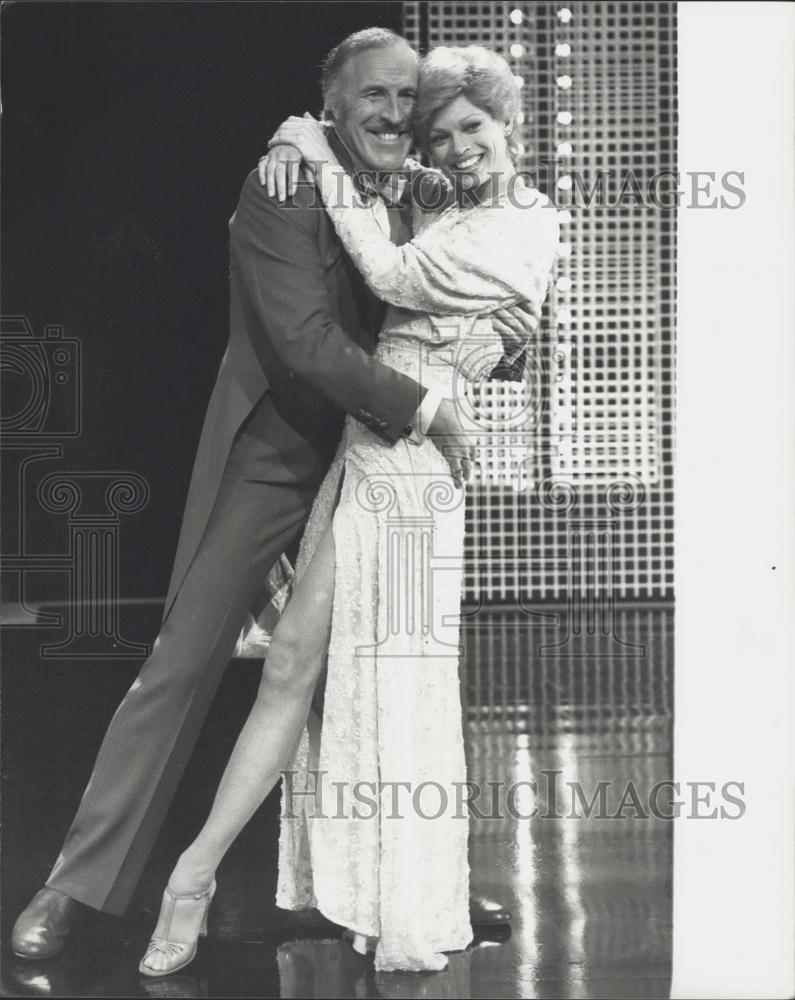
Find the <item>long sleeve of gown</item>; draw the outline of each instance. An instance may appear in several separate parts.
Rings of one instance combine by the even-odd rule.
[[[363,207],[352,181],[342,169],[325,166],[317,178],[324,205],[346,249],[374,293],[394,306],[441,315],[483,314],[522,300],[543,302],[559,235],[556,210],[541,192],[517,184],[513,192],[498,204],[463,210],[446,210],[410,242],[397,247],[392,243],[370,211]]]

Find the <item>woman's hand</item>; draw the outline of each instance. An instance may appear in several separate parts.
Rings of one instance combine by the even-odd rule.
[[[302,159],[300,151],[293,145],[279,145],[273,147],[266,155],[260,158],[258,165],[258,174],[261,185],[266,186],[269,197],[277,196],[280,203],[284,202],[288,196],[292,198],[296,191],[301,170]],[[314,179],[304,171],[305,175],[310,180]]]
[[[305,165],[310,168],[317,163],[328,163],[337,164],[338,162],[327,140],[325,128],[307,112],[302,118],[292,116],[280,126],[268,144],[269,150],[278,145],[289,145],[297,148]]]
[[[452,477],[457,487],[462,488],[470,477],[473,465],[477,459],[477,437],[464,428],[457,406],[450,400],[442,399],[431,424],[427,432],[448,463]]]
[[[541,313],[541,306],[528,300],[523,300],[510,307],[499,309],[490,314],[493,329],[500,335],[503,345],[505,355],[509,361],[513,361],[526,347],[528,343],[537,333],[540,325]]]

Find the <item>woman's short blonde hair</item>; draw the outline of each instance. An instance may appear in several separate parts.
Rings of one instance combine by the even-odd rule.
[[[415,137],[421,149],[427,153],[429,146],[429,136],[433,121],[438,113],[460,95],[496,119],[510,123],[512,133],[518,107],[518,94],[515,80],[507,61],[495,52],[478,45],[452,47],[440,46],[433,49],[420,61],[418,98],[415,105],[412,120]],[[508,139],[508,151],[514,161],[519,151],[517,142],[510,133]]]

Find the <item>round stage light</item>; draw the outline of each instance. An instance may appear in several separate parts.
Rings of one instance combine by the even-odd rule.
[[[567,209],[560,209],[557,214],[559,223],[562,225],[571,223],[572,219],[571,212]]]
[[[556,312],[556,320],[558,325],[570,325],[572,318],[571,312],[567,309],[558,309]]]
[[[571,157],[573,154],[573,148],[571,142],[560,142],[556,148],[556,155],[561,158],[566,157]]]
[[[514,80],[517,88],[520,89],[524,86],[525,80],[521,75],[515,75]]]
[[[570,277],[563,275],[556,280],[556,289],[561,292],[567,292],[571,290],[572,286],[572,282]]]
[[[555,55],[560,58],[566,58],[570,56],[571,52],[571,47],[569,43],[557,43],[555,50]]]
[[[568,125],[572,124],[573,120],[573,116],[571,112],[566,110],[558,111],[556,118],[557,123],[563,125]]]
[[[571,254],[571,244],[567,242],[559,242],[557,249],[557,253],[559,257],[564,258],[568,258]]]
[[[570,22],[573,16],[571,10],[565,7],[560,9],[557,13],[557,17],[562,23],[567,24]]]
[[[509,17],[510,21],[515,25],[519,25],[523,23],[524,16],[522,11],[518,9],[514,9],[510,12]]]
[[[513,43],[510,47],[510,53],[512,57],[518,59],[523,57],[525,53],[525,49],[523,45],[519,43]]]
[[[571,174],[562,174],[557,180],[556,187],[562,191],[571,191],[573,184],[573,180]]]
[[[561,75],[556,78],[556,82],[558,86],[562,89],[566,90],[571,88],[573,82],[571,76],[567,75]]]

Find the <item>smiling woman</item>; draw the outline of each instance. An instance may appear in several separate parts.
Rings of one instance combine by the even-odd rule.
[[[324,64],[322,82],[325,119],[334,122],[338,133],[354,157],[373,169],[391,171],[402,167],[413,142],[409,123],[417,94],[418,56],[405,40],[388,29],[374,28],[357,32],[331,51]],[[389,58],[385,59],[382,49],[390,47]]]
[[[425,575],[425,554],[461,573],[465,510],[459,493],[440,503],[435,491],[463,476],[468,434],[487,429],[468,421],[463,403],[473,385],[498,362],[504,347],[489,314],[523,300],[540,312],[559,235],[556,215],[548,199],[527,188],[521,204],[493,182],[516,177],[506,141],[512,123],[471,102],[461,90],[448,88],[449,101],[436,109],[430,126],[437,141],[429,149],[434,164],[466,198],[447,199],[443,212],[425,211],[417,199],[408,205],[413,233],[409,241],[392,240],[388,205],[371,198],[358,199],[350,168],[341,162],[328,131],[309,116],[288,118],[268,144],[294,147],[311,173],[342,246],[375,295],[388,304],[374,358],[423,383],[439,405],[428,432],[384,448],[360,421],[347,420],[344,441],[315,501],[297,561],[295,601],[330,531],[334,544],[333,591],[322,724],[310,723],[287,770],[280,848],[278,906],[292,910],[316,908],[329,920],[349,930],[358,951],[374,947],[376,970],[438,971],[447,967],[447,953],[463,950],[473,939],[466,906],[469,875],[465,817],[442,810],[429,825],[418,810],[399,816],[401,824],[384,823],[383,800],[375,815],[361,815],[359,793],[377,776],[387,790],[399,774],[401,786],[442,788],[446,800],[466,782],[457,655],[461,576],[451,577],[439,588]],[[400,116],[399,97],[404,85],[403,49],[397,46],[352,56],[343,84],[350,89],[336,123],[365,162],[386,162],[377,143],[400,148],[399,132],[382,136]],[[341,806],[330,823],[309,804],[315,760],[324,785],[338,789]],[[463,441],[441,451],[434,440],[436,419],[441,415],[445,435],[450,407],[452,428],[463,426]],[[408,621],[391,582],[396,579],[409,600]],[[368,495],[382,489],[389,503],[374,506]],[[504,69],[489,89],[511,76],[508,64],[494,56]],[[486,53],[469,49],[469,61]],[[417,541],[418,524],[429,533]],[[413,625],[422,608],[423,625]]]
[[[459,95],[445,108],[438,113],[430,133],[429,148],[435,162],[451,179],[456,186],[483,195],[490,189],[498,190],[515,171],[507,149],[505,138],[511,123],[502,122],[474,104],[463,95]]]
[[[453,180],[464,188],[478,190],[492,180],[512,174],[517,147],[512,138],[518,104],[515,82],[507,63],[494,52],[480,46],[473,45],[464,47],[439,47],[431,51],[422,62],[419,81],[419,98],[415,106],[412,123],[417,142]]]

